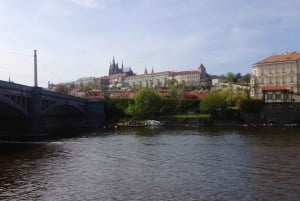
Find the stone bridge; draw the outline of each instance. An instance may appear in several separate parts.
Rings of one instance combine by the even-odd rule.
[[[105,117],[104,110],[104,100],[89,100],[62,94],[45,90],[39,87],[33,87],[17,84],[10,82],[0,81],[0,137],[21,136],[39,136],[46,135],[50,133],[57,135],[62,135],[79,131],[88,128],[100,127],[103,125]]]

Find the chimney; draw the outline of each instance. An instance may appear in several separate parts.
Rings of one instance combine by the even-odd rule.
[[[38,87],[37,76],[37,57],[36,50],[34,50],[34,87]]]

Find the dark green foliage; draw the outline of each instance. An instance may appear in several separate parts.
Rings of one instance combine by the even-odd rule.
[[[211,113],[217,110],[221,110],[226,108],[227,107],[226,96],[221,93],[217,92],[212,92],[207,95],[207,96],[203,98],[200,104],[200,109],[201,111]]]
[[[195,112],[196,114],[199,110],[199,108],[200,100],[182,99],[163,99],[161,108],[160,109],[161,113],[164,114],[182,114],[190,112]]]
[[[178,100],[178,103],[176,109],[177,113],[183,113],[192,112],[190,111],[194,112],[198,112],[199,110],[199,108],[200,100],[186,99],[182,99]]]
[[[262,108],[264,103],[263,100],[253,99],[245,99],[240,102],[240,108],[242,112],[247,113],[255,113],[260,112]]]
[[[105,98],[105,108],[106,116],[108,121],[116,121],[121,118],[128,116],[128,115],[126,112],[126,111],[129,106],[129,105],[134,103],[134,100],[130,99],[112,99],[107,96]]]
[[[163,99],[162,101],[162,105],[160,109],[161,113],[166,114],[171,114],[176,113],[176,109],[178,102],[178,100],[176,99]]]
[[[162,95],[158,92],[152,89],[148,88],[142,88],[135,97],[135,110],[134,117],[138,119],[144,119],[155,118],[159,113],[160,115],[160,109],[162,105]]]

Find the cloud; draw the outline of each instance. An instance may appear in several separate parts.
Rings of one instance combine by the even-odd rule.
[[[99,2],[103,2],[99,0],[100,1],[94,0],[66,0],[72,3],[76,4],[80,6],[82,6],[86,8],[97,8],[99,6]]]
[[[120,62],[123,58],[125,66],[131,66],[135,72],[142,73],[145,66],[154,67],[155,71],[162,70],[182,70],[195,69],[202,61],[210,73],[217,74],[232,71],[250,72],[252,64],[274,52],[283,52],[288,49],[292,50],[300,46],[297,34],[300,30],[297,25],[300,16],[298,10],[300,4],[297,0],[283,1],[275,0],[271,2],[254,0],[246,2],[242,1],[230,0],[222,2],[215,0],[204,1],[190,0],[183,1],[179,0],[108,0],[46,0],[42,1],[34,0],[23,1],[13,0],[9,1],[0,1],[0,62],[0,66],[8,66],[0,70],[23,73],[25,69],[32,69],[32,61],[26,63],[22,58],[13,60],[4,55],[1,51],[12,51],[31,55],[33,50],[37,48],[40,65],[40,74],[44,79],[55,82],[76,79],[82,76],[102,76],[107,75],[109,62],[114,55]]]

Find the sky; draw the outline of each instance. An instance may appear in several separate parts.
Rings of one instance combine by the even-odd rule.
[[[80,0],[0,0],[0,80],[11,81],[32,86],[34,77],[33,51],[37,49],[38,79],[39,86],[46,87],[48,82],[57,83],[74,81],[83,77],[99,77],[108,75],[110,62],[114,56],[119,65],[123,62],[125,67],[131,67],[135,74],[143,74],[145,67],[149,71],[153,68],[154,72],[196,70],[201,63],[206,67],[207,73],[215,75],[227,74],[229,72],[246,74],[251,72],[253,64],[273,54],[280,54],[287,51],[300,51],[300,14],[299,10],[300,0],[225,0]]]

